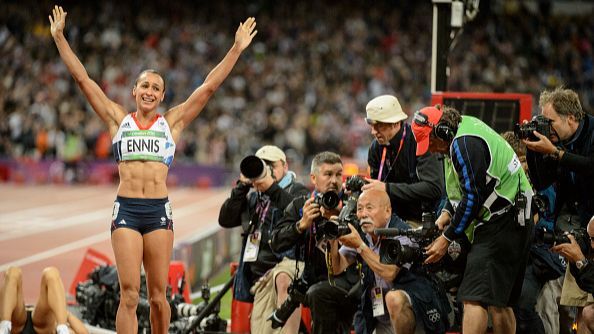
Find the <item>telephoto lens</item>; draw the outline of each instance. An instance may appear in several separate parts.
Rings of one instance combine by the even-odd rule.
[[[177,313],[179,317],[185,317],[196,316],[201,310],[201,309],[200,305],[191,304],[185,303],[181,303],[176,306],[177,310]]]
[[[243,175],[248,179],[255,180],[264,177],[266,173],[266,166],[264,161],[254,155],[249,155],[242,160],[240,164],[240,170]]]
[[[285,324],[287,320],[299,305],[305,301],[305,296],[308,286],[306,282],[302,279],[295,279],[292,283],[288,290],[288,296],[281,306],[277,309],[266,319],[272,322],[271,326],[274,330],[281,327]]]
[[[331,210],[337,208],[340,203],[340,197],[336,193],[332,191],[329,191],[325,193],[319,193],[315,196],[314,200],[314,204],[315,203],[326,209]]]

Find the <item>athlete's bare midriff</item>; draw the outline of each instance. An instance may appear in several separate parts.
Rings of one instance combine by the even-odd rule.
[[[117,194],[122,197],[133,198],[143,198],[158,199],[168,197],[166,182],[168,171],[168,167],[164,164],[160,162],[148,161],[121,161],[118,165],[120,180]]]

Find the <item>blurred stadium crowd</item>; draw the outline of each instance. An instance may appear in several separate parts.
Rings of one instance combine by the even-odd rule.
[[[92,77],[100,84],[110,97],[132,111],[134,107],[131,91],[135,79],[142,69],[153,68],[163,72],[167,87],[163,110],[184,101],[233,42],[233,33],[239,21],[250,15],[258,19],[258,33],[255,42],[238,63],[232,74],[195,122],[191,124],[178,144],[176,160],[208,165],[237,166],[242,157],[264,144],[272,143],[284,148],[297,170],[316,152],[329,149],[365,162],[371,136],[363,119],[365,103],[379,94],[395,94],[409,114],[430,101],[430,76],[432,11],[430,1],[335,1],[281,2],[261,0],[245,4],[223,1],[202,2],[114,1],[83,2],[67,1],[60,4],[69,12],[66,35]],[[0,25],[0,158],[55,158],[67,161],[110,159],[111,141],[99,119],[89,107],[60,60],[49,33],[48,15],[53,3],[46,1],[10,1],[3,1]],[[517,4],[506,6],[482,6],[478,18],[466,26],[450,56],[449,91],[513,92],[538,94],[542,89],[562,84],[579,92],[585,110],[591,112],[594,101],[594,72],[593,59],[594,23],[589,12],[580,17],[552,16],[545,11],[529,11]]]

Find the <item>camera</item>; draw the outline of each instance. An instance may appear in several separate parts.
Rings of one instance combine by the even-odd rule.
[[[333,240],[339,237],[350,233],[350,229],[346,222],[328,220],[326,219],[320,219],[316,224],[315,230],[316,236],[316,240]]]
[[[435,218],[434,220],[435,215],[430,212],[424,212],[422,215],[422,224],[420,227],[412,229],[384,228],[377,228],[374,233],[379,236],[393,237],[400,236],[405,236],[417,242],[422,247],[430,244],[442,234],[434,224]]]
[[[345,205],[341,211],[338,218],[339,222],[346,224],[351,223],[356,226],[354,223],[358,221],[356,213],[357,211],[357,202],[360,195],[362,191],[362,187],[368,182],[358,175],[353,175],[346,180],[345,186],[348,191],[350,191],[350,194],[346,200],[344,201]]]
[[[344,229],[336,222],[331,221],[320,216],[314,221],[314,228],[316,239],[317,241],[324,239],[328,240],[337,238],[340,234],[339,230]],[[317,204],[321,207],[323,207],[328,210],[332,210],[337,208],[340,202],[340,197],[334,191],[329,191],[325,193],[318,193],[314,198],[313,203]],[[348,231],[348,225],[347,228]]]
[[[532,203],[534,211],[539,213],[540,214],[547,213],[549,210],[550,205],[549,204],[549,199],[545,196],[541,194],[534,194],[532,198]]]
[[[418,245],[402,245],[397,239],[383,239],[380,248],[380,262],[386,264],[394,264],[401,266],[406,263],[418,263],[423,261],[425,257],[423,249],[434,241],[441,233],[435,225],[435,214],[431,212],[423,212],[422,217],[422,223],[419,228],[411,229],[384,228],[375,230],[375,234],[379,236],[405,236],[415,241]]]
[[[119,294],[120,290],[116,266],[98,266],[90,273],[87,281],[78,283],[76,290],[76,300],[79,305],[82,318],[87,323],[106,329],[115,330],[115,321],[120,299]],[[172,294],[168,286],[166,297],[172,311],[168,333],[180,334],[189,332],[196,333],[207,331],[224,331],[227,325],[226,321],[220,318],[218,314],[220,309],[220,299],[209,301],[210,287],[205,284],[202,288],[202,294],[204,301],[197,305],[185,304],[182,294]],[[150,307],[145,274],[142,272],[138,304],[136,312],[138,321],[138,332],[150,333]],[[190,327],[194,320],[200,320],[199,326]],[[182,278],[179,291],[183,291],[185,282]],[[227,288],[231,287],[231,280]]]
[[[339,214],[337,221],[333,221],[322,218],[315,222],[315,231],[317,240],[333,240],[339,237],[350,233],[349,223],[358,226],[358,220],[356,215],[357,201],[361,193],[361,189],[367,182],[362,177],[355,175],[348,178],[345,185],[347,190],[351,192],[347,199],[343,201],[344,205]],[[328,202],[334,206],[329,208],[336,208],[341,198],[333,192],[328,192],[323,195],[330,194],[336,195],[336,198],[332,197]],[[325,202],[323,197],[320,200],[321,203]],[[337,203],[333,203],[335,199]]]
[[[537,115],[530,121],[526,123],[522,124],[517,123],[514,127],[514,132],[518,137],[520,139],[527,139],[530,141],[538,141],[538,138],[534,135],[533,131],[536,131],[548,138],[550,134],[550,127],[551,121],[547,118],[542,115]]]
[[[360,195],[363,186],[369,182],[364,179],[364,178],[358,175],[353,175],[348,178],[345,183],[346,189],[352,192],[354,192],[358,193],[357,198],[359,194]]]
[[[77,302],[81,307],[81,314],[83,319],[90,324],[105,328],[110,328],[115,329],[115,318],[119,304],[119,283],[115,266],[99,266],[92,271],[88,276],[88,280],[78,284],[76,288],[76,293],[75,297]]]
[[[254,155],[249,155],[242,160],[240,164],[240,172],[247,178],[251,180],[256,180],[261,178],[266,175],[266,165],[264,161],[258,157]]]
[[[267,319],[272,322],[271,326],[274,329],[284,326],[287,320],[294,311],[300,304],[305,302],[305,297],[308,287],[308,283],[301,278],[294,280],[288,290],[288,296],[281,306],[274,311]]]
[[[423,250],[421,248],[408,245],[402,245],[399,240],[395,239],[385,239],[381,241],[380,252],[380,262],[384,264],[394,264],[400,267],[407,263],[415,263],[422,262],[424,258]]]
[[[315,195],[313,203],[317,204],[321,207],[323,207],[328,210],[331,210],[337,208],[340,202],[340,198],[337,193],[336,193],[332,191],[327,191],[329,192],[315,194]]]
[[[562,231],[551,231],[545,228],[541,229],[535,229],[535,243],[540,244],[548,245],[552,245],[566,243],[570,243],[567,233]],[[582,228],[578,228],[580,229],[575,229],[569,232],[569,234],[573,235],[583,254],[588,254],[590,251],[590,238],[588,234],[586,229]]]

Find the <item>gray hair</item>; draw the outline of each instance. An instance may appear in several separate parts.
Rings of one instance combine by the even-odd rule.
[[[311,174],[316,174],[316,176],[319,172],[319,167],[323,164],[331,164],[331,165],[339,163],[342,164],[342,161],[339,155],[333,152],[325,151],[320,153],[319,153],[313,158],[311,166]]]
[[[552,91],[548,90],[541,92],[539,100],[539,105],[541,108],[550,103],[555,111],[562,117],[566,117],[573,115],[578,122],[584,118],[585,114],[580,103],[579,97],[576,92],[570,89],[566,89],[562,86],[556,88]]]

